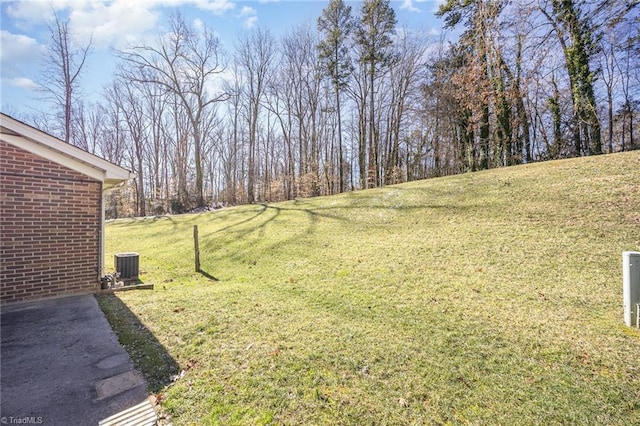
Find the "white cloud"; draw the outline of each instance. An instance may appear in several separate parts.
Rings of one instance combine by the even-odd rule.
[[[204,29],[205,25],[201,19],[197,18],[196,17],[193,21],[192,25],[195,30],[201,33]]]
[[[70,28],[79,44],[86,44],[91,36],[96,47],[116,46],[120,47],[125,43],[138,40],[147,32],[156,28],[162,15],[162,8],[178,8],[182,6],[191,6],[215,15],[221,15],[235,8],[236,2],[229,0],[77,0],[54,0],[50,2],[42,1],[23,1],[10,4],[7,8],[7,14],[15,20],[17,26],[28,27],[51,21],[53,17],[52,10],[58,11],[63,19],[68,16],[70,23]]]
[[[410,12],[419,13],[422,11],[413,4],[413,0],[403,0],[403,2],[400,7],[400,9],[402,9],[406,10]]]
[[[8,84],[11,86],[36,91],[40,86],[31,79],[26,77],[16,77],[8,79]]]
[[[71,8],[74,9],[80,9],[86,7],[87,1],[81,0],[53,0],[51,1],[21,1],[10,3],[6,10],[8,15],[16,20],[19,25],[24,28],[34,25],[39,25],[52,19],[52,10],[61,11]]]
[[[250,29],[254,27],[258,20],[258,18],[257,16],[253,16],[248,18],[244,21],[243,25],[245,28]]]
[[[5,30],[0,30],[0,65],[2,72],[1,78],[3,90],[13,88],[35,90],[38,86],[31,78],[35,70],[39,69],[43,48],[35,39],[21,34],[14,34]]]
[[[249,16],[254,16],[258,13],[257,12],[254,8],[247,6],[243,6],[238,16],[242,17]]]
[[[254,27],[258,20],[257,12],[254,8],[247,6],[243,6],[241,10],[237,16],[239,18],[247,18],[243,22],[243,26],[248,29],[250,29]]]
[[[0,45],[3,47],[0,50],[0,64],[3,76],[15,76],[21,74],[20,65],[37,63],[40,59],[43,48],[35,39],[24,35],[11,33],[5,30],[0,30]]]
[[[114,45],[119,47],[126,43],[137,40],[146,32],[155,28],[160,17],[160,13],[149,7],[147,2],[132,2],[125,0],[116,0],[108,4],[97,2],[93,2],[85,8],[72,10],[70,14],[70,24],[76,37],[85,43],[91,36],[96,47],[102,47]]]
[[[223,0],[195,0],[195,6],[199,8],[213,12],[214,14],[221,15],[235,8],[235,4],[233,1]]]
[[[39,43],[34,39],[24,35],[11,33],[5,30],[0,30],[0,42],[2,46],[0,50],[0,57],[4,63],[5,60],[9,61],[13,60],[17,57],[27,56],[35,50],[39,49],[40,47]]]

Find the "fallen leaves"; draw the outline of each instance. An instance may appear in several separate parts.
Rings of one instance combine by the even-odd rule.
[[[184,378],[187,372],[188,371],[197,365],[198,361],[199,360],[193,359],[191,359],[185,363],[184,367],[178,374],[170,376],[170,379],[172,383],[174,383],[183,378]]]
[[[183,378],[186,374],[186,370],[181,370],[178,374],[170,376],[170,378],[171,382],[175,382]]]

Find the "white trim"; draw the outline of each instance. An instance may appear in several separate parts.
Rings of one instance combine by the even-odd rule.
[[[0,136],[3,141],[58,164],[59,164],[100,182],[104,181],[106,171],[97,169],[85,163],[76,161],[72,161],[69,157],[64,155],[58,151],[52,149],[45,145],[39,144],[21,136],[2,134]]]
[[[56,138],[31,126],[27,125],[4,114],[0,114],[0,139],[6,142],[64,166],[103,183],[103,191],[134,177],[130,171]]]

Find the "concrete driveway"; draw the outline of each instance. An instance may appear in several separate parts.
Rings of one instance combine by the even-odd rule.
[[[139,404],[148,410],[151,406],[147,400],[147,385],[141,375],[133,369],[132,361],[121,346],[93,296],[89,295],[27,303],[17,306],[3,307],[0,317],[1,346],[0,373],[0,415],[2,424],[97,425],[105,419]],[[155,416],[153,420],[136,424],[154,424]],[[124,419],[121,424],[133,424]]]

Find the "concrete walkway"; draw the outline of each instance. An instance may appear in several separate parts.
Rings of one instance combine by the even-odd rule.
[[[104,315],[92,295],[35,302],[13,307],[3,307],[0,317],[1,344],[0,349],[0,413],[2,424],[85,425],[97,425],[101,420],[144,402],[147,397],[146,383],[140,374],[133,370],[133,364],[125,350],[120,346]]]

